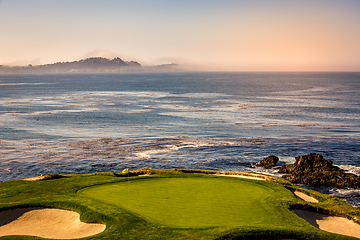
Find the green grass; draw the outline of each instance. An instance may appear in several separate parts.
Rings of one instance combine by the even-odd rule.
[[[151,173],[151,176],[139,177],[132,171],[129,178],[122,174],[112,174],[72,175],[51,177],[47,180],[31,182],[19,180],[15,181],[0,182],[0,211],[13,208],[34,206],[51,207],[73,210],[80,213],[82,222],[101,222],[107,224],[107,229],[103,233],[84,239],[315,239],[356,239],[349,237],[328,233],[317,229],[298,217],[291,211],[292,207],[311,209],[343,216],[350,218],[360,218],[360,212],[358,208],[353,208],[337,198],[311,191],[304,191],[320,200],[319,204],[307,203],[296,199],[287,188],[297,188],[286,181],[278,179],[270,182],[249,180],[236,178],[220,177],[210,175],[183,173],[183,170],[153,170],[149,169],[140,173]],[[7,236],[0,239],[39,239],[34,237],[24,236]]]
[[[114,204],[142,217],[150,222],[176,228],[198,228],[224,226],[230,227],[239,226],[269,225],[270,224],[283,225],[291,215],[276,211],[278,206],[272,203],[271,198],[285,196],[290,199],[293,195],[284,188],[280,188],[273,184],[267,183],[260,181],[252,181],[223,177],[217,178],[192,177],[194,178],[155,178],[144,181],[132,181],[100,186],[89,188],[80,193],[84,196],[96,199],[106,203]]]

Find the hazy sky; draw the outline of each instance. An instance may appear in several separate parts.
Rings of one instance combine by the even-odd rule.
[[[0,0],[0,64],[22,65],[31,63],[38,64],[78,60],[85,57],[96,56],[113,57],[118,56],[126,60],[136,60],[143,64],[152,64],[176,62],[210,66],[214,69],[225,70],[265,71],[300,70],[360,71],[360,0],[352,0],[212,0],[39,0]]]

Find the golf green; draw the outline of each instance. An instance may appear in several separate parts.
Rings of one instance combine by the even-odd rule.
[[[224,226],[241,226],[282,225],[286,222],[287,214],[292,214],[286,208],[282,209],[281,200],[281,196],[288,199],[292,197],[292,194],[284,188],[267,182],[224,177],[198,177],[184,178],[180,177],[170,178],[150,178],[125,181],[120,183],[101,185],[84,189],[78,193],[86,196],[110,204],[115,205],[145,219],[150,222],[161,225],[176,228],[198,228]],[[274,204],[274,200],[278,199],[280,204]]]

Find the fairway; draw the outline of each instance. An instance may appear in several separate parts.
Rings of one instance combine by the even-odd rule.
[[[285,190],[273,189],[274,185],[261,181],[251,181],[247,180],[222,177],[201,177],[183,178],[149,178],[134,180],[113,184],[102,185],[84,189],[79,193],[84,196],[92,198],[100,201],[118,206],[153,223],[175,228],[198,228],[224,226],[243,226],[266,225],[270,224],[281,225],[286,221],[285,217],[280,212],[275,210],[268,199],[270,197],[279,194],[292,195],[289,191]]]

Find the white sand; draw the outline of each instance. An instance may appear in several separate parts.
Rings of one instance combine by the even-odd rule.
[[[321,214],[307,211],[299,210],[294,210],[295,214],[302,218],[308,222],[312,225],[324,231],[355,237],[360,238],[360,225],[355,223],[352,221],[345,218],[326,215]]]
[[[231,177],[243,178],[255,180],[259,180],[266,181],[266,179],[265,178],[257,177],[256,175],[252,176],[248,175],[232,175],[220,174],[216,174],[216,176],[220,176]]]
[[[103,224],[90,224],[81,222],[79,218],[79,214],[75,212],[57,209],[41,208],[24,208],[22,209],[17,209],[0,212],[0,236],[15,235],[28,235],[45,238],[60,239],[70,239],[81,238],[97,234],[103,232],[107,226]]]
[[[304,193],[298,191],[294,191],[293,193],[297,198],[307,202],[316,203],[318,203],[318,200],[312,197],[311,197]]]
[[[45,176],[37,176],[35,177],[31,177],[22,179],[20,180],[31,181],[36,181],[41,180],[45,178]]]

